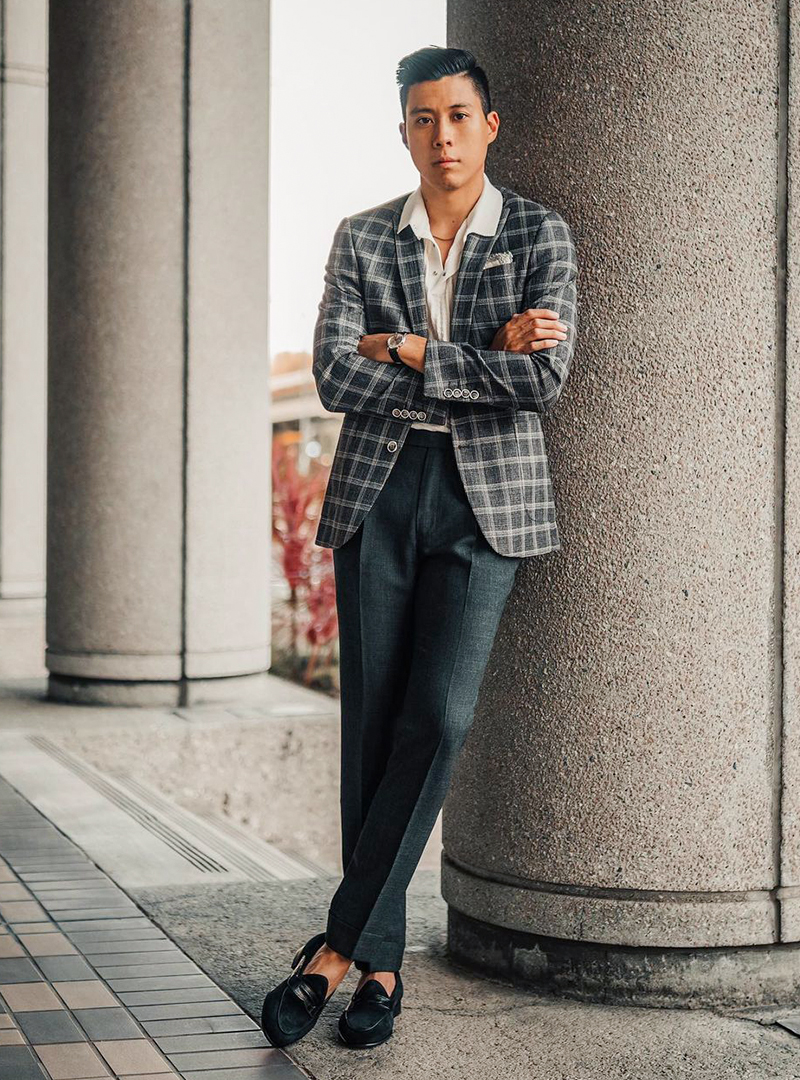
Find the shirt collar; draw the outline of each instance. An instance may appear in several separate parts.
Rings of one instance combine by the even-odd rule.
[[[484,172],[484,185],[480,196],[459,230],[465,238],[468,232],[475,232],[492,237],[496,232],[503,205],[502,193],[489,179],[488,175]],[[397,225],[397,232],[402,231],[409,223],[418,238],[427,238],[433,241],[428,214],[421,191],[421,184],[407,198]]]

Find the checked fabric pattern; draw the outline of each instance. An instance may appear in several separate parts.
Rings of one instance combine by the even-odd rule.
[[[468,232],[455,285],[449,342],[429,338],[424,295],[424,244],[408,225],[399,234],[396,227],[408,193],[344,219],[337,225],[324,275],[324,290],[313,334],[313,373],[320,400],[327,411],[344,413],[315,541],[321,547],[339,547],[356,531],[385,483],[413,420],[451,425],[454,451],[464,488],[480,527],[489,544],[501,555],[528,557],[561,548],[550,471],[540,417],[556,405],[570,369],[577,329],[576,254],[571,228],[557,212],[499,185],[504,205],[494,237]],[[527,354],[488,349],[498,327],[526,308],[552,308],[568,327],[566,339],[554,346]],[[428,337],[423,373],[403,364],[387,364],[363,356],[356,350],[361,335],[402,330]]]

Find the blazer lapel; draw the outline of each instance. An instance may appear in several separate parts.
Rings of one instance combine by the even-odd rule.
[[[484,264],[504,226],[510,210],[510,204],[504,196],[504,203],[495,234],[491,236],[471,232],[467,234],[455,283],[449,340],[458,341],[467,340],[477,293],[483,271]],[[409,223],[400,233],[396,228],[402,208],[402,201],[395,217],[394,234],[397,263],[410,321],[409,332],[427,337],[429,333],[424,292],[424,241],[418,238]]]
[[[424,291],[424,241],[416,236],[410,223],[398,234],[395,223],[394,232],[397,264],[410,320],[408,332],[427,337],[429,332],[428,327]]]
[[[482,278],[484,264],[492,250],[496,241],[503,229],[510,210],[510,205],[504,195],[504,203],[495,234],[491,236],[471,232],[467,234],[455,282],[450,328],[450,341],[468,341],[477,292]]]

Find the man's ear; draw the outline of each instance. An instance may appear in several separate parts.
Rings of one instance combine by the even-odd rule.
[[[496,111],[492,110],[487,116],[487,120],[489,123],[490,129],[490,135],[487,142],[491,143],[494,142],[497,137],[500,123],[500,118]],[[490,117],[494,119],[489,120]]]
[[[405,132],[405,122],[399,122],[399,129],[403,143],[408,149],[408,145]]]

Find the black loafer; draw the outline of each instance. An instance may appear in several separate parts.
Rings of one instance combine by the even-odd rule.
[[[395,985],[391,994],[387,994],[381,983],[376,979],[368,979],[360,988],[356,990],[339,1018],[338,1029],[340,1039],[349,1046],[362,1048],[373,1047],[385,1042],[393,1033],[394,1018],[400,1013],[403,990],[402,980],[399,971],[395,973]]]
[[[280,983],[266,995],[262,1008],[261,1021],[262,1030],[272,1046],[277,1047],[285,1046],[301,1038],[312,1029],[329,998],[327,977],[319,973],[302,974],[304,969],[325,941],[325,932],[313,936],[296,954],[292,962],[293,970],[291,975]]]

